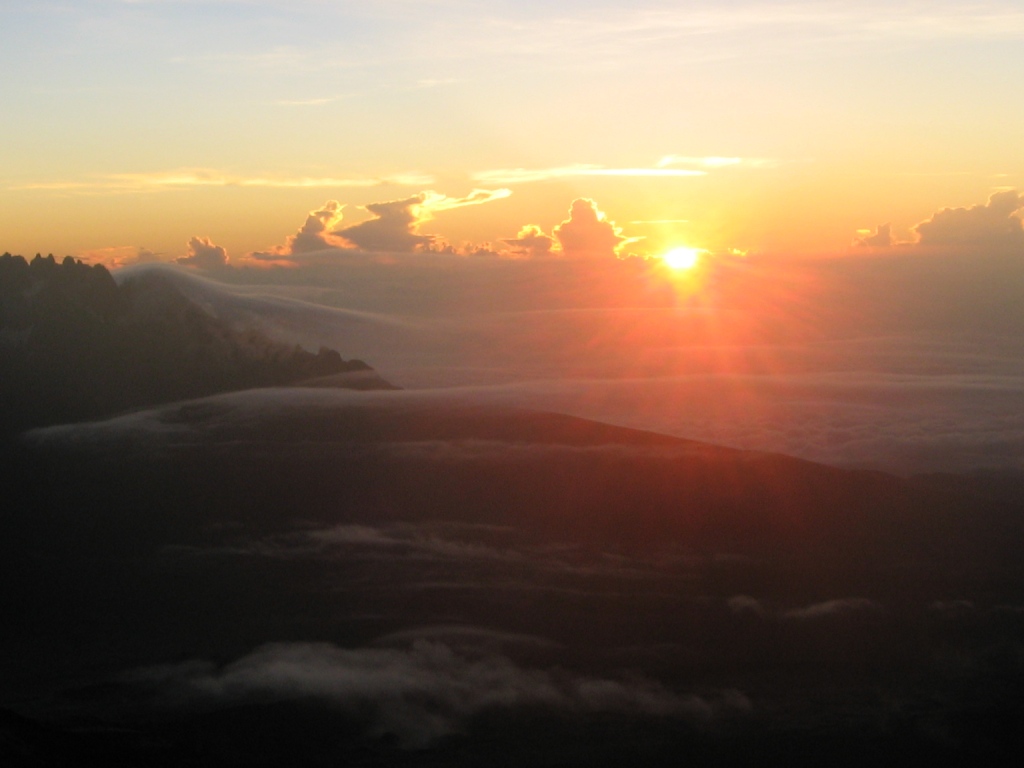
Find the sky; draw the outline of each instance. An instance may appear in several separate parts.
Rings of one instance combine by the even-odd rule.
[[[1010,0],[858,3],[744,0],[693,2],[386,0],[361,3],[325,0],[5,0],[0,9],[3,121],[0,125],[0,251],[67,254],[113,263],[194,256],[189,242],[202,237],[235,259],[280,248],[306,214],[337,203],[336,230],[375,218],[364,206],[424,196],[409,235],[441,238],[455,248],[504,251],[528,224],[550,236],[576,199],[591,199],[624,238],[616,252],[656,256],[674,247],[770,254],[847,255],[852,242],[888,222],[894,240],[916,240],[914,227],[940,210],[984,204],[994,192],[1024,187],[1024,159],[1017,130],[1024,121],[1018,74],[1024,67],[1024,9]]]
[[[1024,153],[1021,149],[1024,8],[1013,2],[638,2],[226,0],[9,0],[0,5],[0,94],[8,118],[0,123],[0,252],[68,254],[113,268],[119,281],[160,266],[208,310],[315,349],[320,343],[364,360],[400,388],[457,390],[461,396],[514,402],[741,448],[776,451],[830,463],[913,471],[1024,467],[1024,345]]]

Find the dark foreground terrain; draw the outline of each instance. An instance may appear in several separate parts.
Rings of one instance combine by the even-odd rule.
[[[1024,746],[1024,496],[1015,478],[899,478],[880,473],[844,471],[780,456],[734,451],[557,415],[469,405],[405,393],[359,393],[293,389],[253,391],[177,404],[93,424],[36,430],[9,442],[1,462],[0,567],[0,764],[7,766],[473,766],[764,765],[1016,764]]]
[[[6,253],[0,256],[0,439],[32,427],[107,417],[132,408],[257,387],[282,386],[328,379],[331,386],[358,389],[395,389],[361,360],[344,360],[336,350],[322,347],[315,353],[270,337],[253,325],[225,321],[212,308],[186,296],[172,273],[144,273],[125,279],[120,285],[103,265],[89,266],[68,256],[61,261],[38,255],[30,261]]]

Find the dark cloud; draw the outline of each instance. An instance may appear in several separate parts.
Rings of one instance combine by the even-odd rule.
[[[784,618],[802,620],[810,620],[819,619],[877,610],[881,607],[874,601],[864,598],[845,598],[841,599],[834,599],[809,605],[802,608],[790,610],[782,614]]]
[[[1015,189],[993,194],[986,205],[976,205],[969,208],[945,208],[915,227],[919,245],[944,248],[985,247],[1004,249],[1015,249],[1024,248],[1024,229],[1020,218],[1014,215],[1024,204],[1024,200]]]
[[[426,195],[422,193],[411,197],[394,201],[369,204],[364,208],[376,217],[332,233],[359,249],[375,252],[410,252],[433,243],[434,236],[417,234],[416,229],[424,218],[420,209],[426,199]]]
[[[731,612],[738,615],[752,615],[761,618],[768,616],[769,612],[762,602],[757,599],[747,595],[737,595],[727,599],[727,605]]]
[[[368,730],[374,735],[395,734],[406,747],[424,747],[440,737],[463,729],[471,717],[482,711],[531,707],[566,713],[617,713],[679,718],[704,723],[721,713],[749,710],[749,699],[734,691],[727,692],[711,701],[695,696],[679,696],[653,681],[600,678],[522,667],[504,655],[485,650],[457,651],[445,643],[418,638],[405,648],[368,648],[346,649],[324,643],[269,644],[222,668],[197,661],[144,669],[126,675],[127,681],[162,686],[170,700],[185,708],[248,701],[315,697],[369,716]],[[489,632],[481,638],[492,642]]]
[[[420,641],[436,642],[442,643],[455,650],[484,650],[494,653],[505,653],[517,650],[531,651],[561,649],[561,645],[545,638],[527,634],[506,632],[478,627],[461,625],[438,625],[394,632],[377,639],[374,644],[383,647],[409,647]]]
[[[614,224],[606,219],[593,200],[585,198],[580,198],[573,201],[568,218],[555,227],[554,232],[563,252],[569,257],[615,257],[617,248],[626,241]]]
[[[215,245],[209,238],[196,236],[190,239],[188,245],[188,252],[186,256],[175,259],[176,263],[187,266],[192,266],[200,269],[209,270],[223,267],[228,264],[227,252],[223,247]]]

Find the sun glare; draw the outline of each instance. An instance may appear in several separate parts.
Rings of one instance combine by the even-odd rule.
[[[665,253],[662,258],[666,265],[673,269],[680,270],[685,270],[690,269],[696,266],[699,260],[701,252],[699,249],[686,247],[677,247]]]

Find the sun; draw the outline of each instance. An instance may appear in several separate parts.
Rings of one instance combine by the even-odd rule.
[[[665,264],[671,268],[677,270],[686,270],[694,268],[698,263],[702,252],[700,249],[687,247],[678,247],[670,250],[661,257]]]

